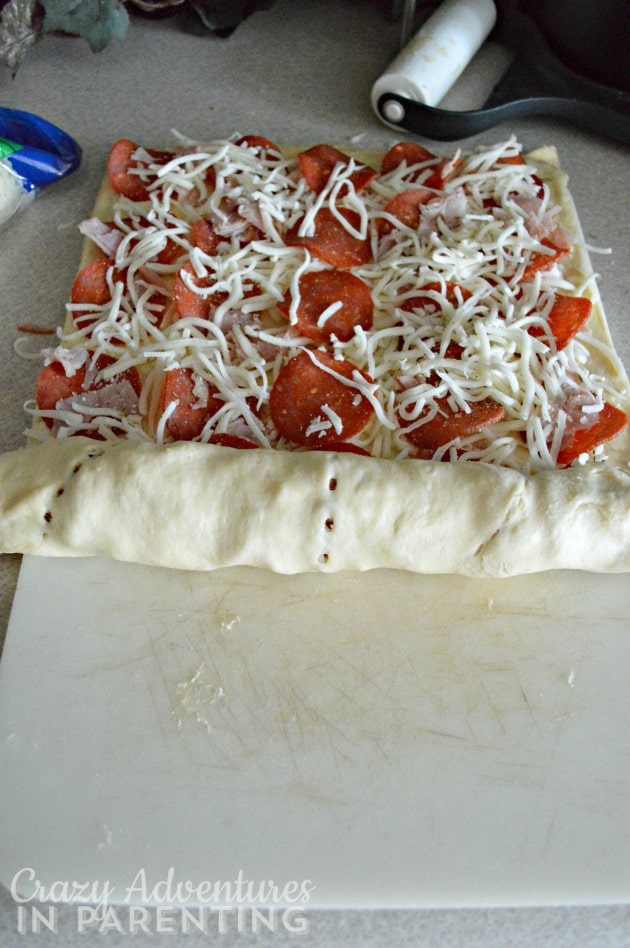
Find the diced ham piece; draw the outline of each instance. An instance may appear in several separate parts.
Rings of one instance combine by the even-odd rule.
[[[113,258],[123,238],[123,234],[119,229],[99,220],[98,218],[93,217],[80,222],[78,228],[81,234],[94,242],[96,246],[106,254],[106,256]]]
[[[133,386],[126,378],[119,381],[114,381],[101,387],[78,393],[58,401],[56,406],[58,410],[79,411],[81,407],[109,410],[127,415],[138,414],[138,395]]]

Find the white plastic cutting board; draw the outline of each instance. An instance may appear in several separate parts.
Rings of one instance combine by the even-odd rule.
[[[173,866],[176,880],[226,880],[242,871],[250,880],[313,881],[310,906],[434,906],[612,902],[626,900],[630,886],[629,743],[630,584],[627,576],[544,574],[499,582],[385,573],[284,577],[246,569],[195,575],[102,561],[25,558],[0,670],[0,881],[8,885],[17,869],[32,865],[42,883],[71,879],[110,880],[121,897],[141,867],[156,882]]]

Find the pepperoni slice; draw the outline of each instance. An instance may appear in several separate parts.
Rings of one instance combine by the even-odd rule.
[[[98,306],[105,305],[111,298],[111,294],[107,279],[108,270],[112,265],[112,261],[106,257],[90,262],[78,272],[73,282],[70,293],[70,303],[75,304],[92,304]]]
[[[178,242],[167,236],[164,247],[153,256],[146,259],[146,264],[157,263],[167,265],[171,265],[181,256],[185,253],[185,249]],[[141,217],[138,222],[139,228],[148,228],[154,226],[147,218]],[[132,237],[128,246],[129,250],[138,246],[140,238]],[[112,231],[115,231],[115,225],[112,225]]]
[[[184,248],[178,243],[171,238],[167,237],[166,243],[163,249],[158,252],[154,258],[150,258],[149,264],[153,259],[156,263],[169,266],[185,253]]]
[[[381,173],[385,174],[397,169],[404,161],[410,173],[405,175],[411,182],[423,177],[422,185],[435,190],[441,190],[444,186],[455,174],[463,160],[460,156],[449,157],[440,159],[435,166],[430,169],[430,173],[425,177],[427,169],[423,168],[411,171],[414,166],[437,160],[436,156],[418,143],[405,141],[394,145],[384,156],[381,166]]]
[[[442,446],[458,437],[463,437],[477,432],[502,420],[504,413],[502,406],[490,398],[469,404],[470,412],[456,411],[449,405],[447,398],[436,399],[439,410],[433,419],[418,427],[404,433],[405,438],[417,448],[432,453]],[[399,419],[403,428],[413,423],[403,419]],[[428,414],[428,407],[423,414]]]
[[[355,171],[351,173],[350,177],[356,193],[369,185],[379,175],[372,167],[365,165],[360,165]]]
[[[524,165],[527,163],[521,154],[516,154],[518,155],[505,156],[498,158],[496,162],[497,164],[520,165]],[[544,186],[542,180],[537,175],[533,174],[532,177],[533,182],[537,185],[537,196],[541,198],[544,196]]]
[[[520,154],[513,154],[515,155],[510,155],[499,157],[496,161],[497,165],[498,164],[522,165],[526,163],[524,157]]]
[[[216,255],[217,250],[220,240],[209,221],[203,218],[200,218],[194,222],[191,231],[191,240],[194,246],[199,248],[202,252],[210,256]]]
[[[73,313],[73,320],[78,329],[82,329],[94,322],[97,317],[99,307],[103,306],[111,300],[111,293],[107,278],[108,272],[112,266],[112,261],[107,258],[100,258],[89,263],[79,271],[74,280],[70,292],[70,304],[95,306],[94,310],[77,311]],[[120,274],[116,270],[113,275],[115,280],[120,279]]]
[[[153,261],[165,265],[171,265],[179,257],[185,253],[184,247],[171,238],[167,236],[165,245],[154,257],[150,258],[147,262]],[[145,218],[140,218],[140,224],[143,228],[152,226],[151,222]]]
[[[195,390],[195,378],[191,369],[179,367],[165,371],[161,399],[161,407],[162,413],[173,401],[177,405],[166,422],[166,429],[175,440],[182,441],[192,440],[200,435],[205,425],[224,404],[222,400],[216,397],[218,393],[216,388],[209,386],[207,405],[202,406],[198,405],[199,397]]]
[[[452,341],[448,343],[444,353],[444,358],[449,359],[456,360],[461,358],[464,352],[464,348],[459,343]]]
[[[106,165],[107,176],[114,191],[128,197],[133,200],[145,200],[147,195],[146,186],[139,176],[130,174],[130,169],[135,165],[132,156],[138,147],[136,143],[128,139],[120,139],[112,146]]]
[[[527,280],[540,270],[548,269],[558,261],[569,253],[569,248],[556,246],[549,239],[543,239],[540,243],[551,249],[552,253],[535,252],[531,255],[530,259],[523,272],[522,279]]]
[[[87,386],[87,390],[95,390],[103,388],[112,383],[126,381],[131,385],[137,395],[140,395],[142,386],[137,368],[135,366],[131,366],[115,374],[110,378],[105,379],[100,376],[103,370],[117,362],[116,358],[104,353],[97,357],[95,364],[97,375]]]
[[[411,188],[398,193],[384,206],[384,212],[394,217],[404,225],[414,230],[419,227],[421,219],[421,207],[434,196],[433,192],[423,187]],[[394,225],[390,220],[380,217],[376,221],[376,225],[379,236],[383,236],[394,229]]]
[[[434,160],[436,156],[419,144],[411,141],[406,141],[395,144],[384,156],[381,163],[381,174],[387,174],[399,167],[402,162],[405,162],[408,168],[416,165]]]
[[[456,307],[471,297],[473,293],[464,286],[451,281],[445,281],[443,286],[440,282],[432,282],[424,285],[420,290],[436,292],[443,295],[449,304]],[[412,313],[416,310],[429,308],[438,311],[439,303],[432,297],[421,293],[403,300],[399,308],[406,312]]]
[[[86,365],[82,366],[71,376],[67,377],[63,366],[58,362],[53,362],[43,367],[38,376],[36,385],[35,398],[36,404],[40,411],[53,411],[61,400],[79,395],[86,390],[85,385]],[[75,430],[74,434],[88,437],[98,440],[102,440],[102,436],[97,431],[89,430]],[[43,417],[42,421],[50,430],[54,429],[55,419]]]
[[[285,234],[285,243],[290,246],[302,246],[332,266],[342,269],[347,269],[364,265],[371,261],[372,257],[369,237],[362,239],[349,232],[344,225],[328,207],[322,207],[314,217],[314,233],[309,236],[298,236],[302,218]],[[351,209],[341,208],[337,211],[353,229],[359,230],[361,221],[359,214]]]
[[[441,159],[437,167],[433,169],[430,175],[423,182],[424,186],[437,190],[443,189],[445,185],[456,173],[463,161],[458,155],[453,157]]]
[[[239,436],[228,433],[221,433],[210,436],[209,443],[217,445],[239,449],[258,449],[259,445],[249,440]]]
[[[212,284],[210,276],[198,277],[191,261],[186,261],[173,279],[172,295],[174,306],[179,318],[188,318],[209,319],[212,307],[222,300],[217,299],[218,293],[211,296],[199,294],[189,287],[182,274],[188,274],[192,279],[192,284],[200,289],[209,288]],[[222,299],[227,298],[222,293]]]
[[[281,152],[277,145],[267,138],[259,135],[246,135],[239,138],[234,144],[239,147],[246,147],[255,151],[270,152],[275,154],[265,157],[272,157],[281,156]]]
[[[298,334],[305,336],[319,344],[328,343],[333,335],[342,342],[348,342],[352,337],[357,326],[367,331],[373,326],[373,305],[370,288],[359,277],[346,270],[334,269],[327,269],[319,271],[311,271],[302,275],[299,281],[299,301],[297,309],[297,322],[294,327]],[[288,319],[291,302],[291,292],[287,291],[280,309]],[[319,326],[319,319],[327,308],[338,303],[342,305],[327,318],[323,324]]]
[[[563,349],[588,320],[592,309],[592,304],[590,300],[584,297],[572,297],[561,294],[557,294],[547,319],[558,350]],[[543,335],[543,329],[539,326],[533,326],[528,330],[532,336],[539,337]]]
[[[201,290],[209,288],[213,285],[213,277],[209,276],[201,277],[197,276],[191,261],[186,261],[173,279],[172,296],[174,305],[178,318],[194,318],[202,320],[212,319],[217,307],[228,299],[229,294],[224,291],[217,291],[204,295],[199,294],[188,286],[182,274],[187,273],[192,279],[193,285]],[[263,294],[260,286],[254,284],[244,286],[242,292],[242,300],[252,299]]]
[[[557,458],[557,465],[562,466],[568,466],[582,454],[591,452],[595,448],[619,435],[628,426],[628,419],[624,411],[608,403],[604,403],[602,410],[596,415],[590,416],[594,419],[587,425],[581,425],[576,420],[570,425],[570,429],[565,434]]]
[[[106,165],[107,176],[112,187],[116,192],[134,201],[144,201],[148,199],[149,194],[148,190],[149,182],[136,172],[146,167],[134,159],[134,154],[139,147],[136,143],[128,139],[120,139],[112,147]],[[147,149],[148,153],[155,162],[165,163],[173,157],[171,152]]]
[[[87,391],[92,391],[103,388],[113,382],[129,381],[137,395],[141,394],[141,383],[137,369],[133,366],[116,375],[111,379],[104,379],[95,374],[89,384],[85,384],[89,363],[85,363],[76,370],[73,375],[68,376],[61,362],[53,361],[41,369],[37,379],[35,394],[36,405],[42,411],[54,410],[59,401]],[[113,357],[102,353],[96,360],[95,369],[97,374],[116,361]],[[47,427],[52,428],[54,423],[52,419],[44,418]]]
[[[269,406],[271,420],[281,436],[295,443],[315,447],[325,447],[353,437],[363,429],[374,413],[373,405],[353,386],[347,385],[329,373],[334,372],[350,381],[357,372],[369,382],[368,377],[347,360],[337,360],[328,352],[318,350],[313,352],[302,351],[285,364],[279,373],[270,393]],[[317,427],[320,422],[331,421],[326,408],[338,418],[342,427],[338,432],[332,423],[322,430]]]
[[[498,158],[496,162],[498,164],[519,165],[523,165],[527,164],[523,156],[519,154],[519,155],[506,156]],[[532,175],[533,181],[542,188],[542,180],[536,175]]]
[[[316,193],[320,193],[326,185],[333,171],[338,164],[346,166],[350,163],[348,156],[331,145],[320,144],[298,154],[298,159],[302,173],[309,187]],[[359,191],[370,183],[378,174],[375,170],[365,165],[361,165],[350,175],[355,191]]]
[[[62,364],[55,360],[42,368],[37,378],[35,394],[35,401],[38,408],[42,411],[54,410],[59,401],[82,392],[86,370],[85,364],[77,369],[73,375],[67,376]],[[45,418],[44,420],[47,426],[52,428],[53,423],[52,419]]]

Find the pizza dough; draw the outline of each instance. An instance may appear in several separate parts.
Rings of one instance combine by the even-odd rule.
[[[557,569],[617,572],[630,571],[630,436],[627,430],[606,447],[608,463],[590,463],[528,475],[493,463],[387,460],[323,451],[240,450],[197,443],[149,444],[133,440],[105,446],[88,438],[49,439],[38,445],[0,456],[0,551],[59,556],[108,556],[120,560],[184,569],[206,570],[235,565],[260,567],[284,573],[392,568],[425,573],[452,573],[475,576],[503,576]],[[532,155],[546,181],[551,181],[566,224],[579,236],[568,273],[576,286],[582,284],[591,271],[564,175],[557,170],[554,150],[546,149]],[[590,335],[600,344],[591,349],[599,372],[608,378],[628,410],[628,382],[623,367],[616,359],[595,285],[588,285],[594,304]],[[100,194],[96,211],[103,218],[112,196],[106,184]],[[87,249],[82,264],[92,258],[93,250]]]
[[[245,451],[195,443],[160,446],[128,442],[100,448],[91,439],[71,438],[0,456],[0,549],[41,555],[98,556],[198,571],[242,564],[281,572],[361,570],[383,567],[426,573],[454,573],[477,576],[502,576],[566,568],[616,573],[630,569],[630,474],[600,464],[550,471],[531,477],[493,465],[381,460],[326,452]]]

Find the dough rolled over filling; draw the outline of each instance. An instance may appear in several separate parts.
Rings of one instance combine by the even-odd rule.
[[[392,147],[376,172],[375,155],[358,164],[328,146],[317,146],[291,161],[270,143],[255,141],[193,147],[191,154],[150,153],[123,140],[111,152],[124,160],[100,191],[80,274],[74,284],[60,347],[49,351],[38,384],[30,448],[0,457],[0,551],[63,556],[98,556],[198,571],[243,564],[284,573],[385,568],[491,577],[569,568],[608,573],[630,570],[630,433],[619,426],[630,405],[627,376],[614,350],[576,213],[553,148],[522,157],[513,141],[462,159],[409,154],[410,143]],[[115,201],[119,173],[135,194]],[[316,403],[295,411],[305,390]],[[306,220],[327,211],[312,234]]]
[[[454,464],[420,461],[393,462],[327,452],[256,451],[256,468],[252,471],[249,451],[190,443],[160,446],[126,442],[102,447],[81,437],[51,442],[0,456],[0,550],[54,556],[100,556],[173,568],[207,570],[235,565],[262,567],[281,573],[389,568],[420,572],[496,577],[567,568],[601,572],[621,572],[630,570],[630,474],[606,465],[596,464],[544,472],[532,477],[484,463]]]

